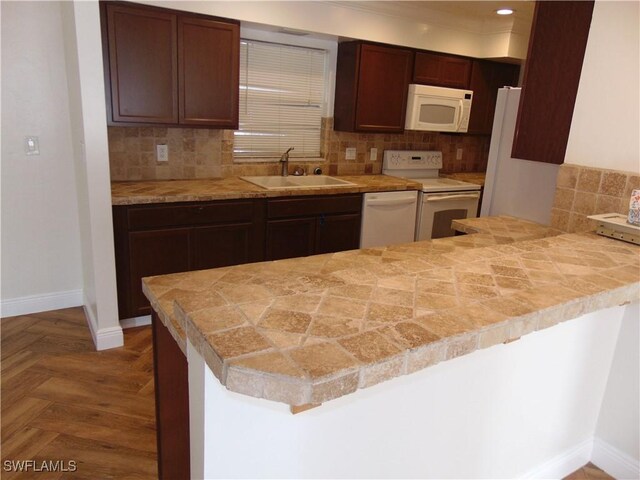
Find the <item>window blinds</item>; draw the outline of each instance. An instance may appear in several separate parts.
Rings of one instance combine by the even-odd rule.
[[[246,40],[242,40],[240,48],[240,97],[239,128],[234,135],[234,157],[248,160],[252,157],[263,158],[278,157],[290,147],[294,147],[290,157],[320,157],[321,120],[324,90],[325,54],[323,50]]]

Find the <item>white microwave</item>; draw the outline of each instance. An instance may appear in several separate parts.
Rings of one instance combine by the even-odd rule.
[[[405,127],[408,130],[432,131],[441,132],[466,132],[468,128],[473,92],[469,90],[456,89],[415,84],[411,84],[409,87]]]

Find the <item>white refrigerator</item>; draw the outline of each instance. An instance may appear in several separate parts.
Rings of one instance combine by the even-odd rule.
[[[499,89],[492,133],[481,211],[481,216],[508,215],[548,225],[550,224],[551,212],[555,194],[558,165],[512,158],[511,154],[521,89],[507,87]]]

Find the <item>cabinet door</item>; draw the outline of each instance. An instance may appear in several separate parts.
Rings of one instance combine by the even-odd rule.
[[[355,119],[355,130],[365,132],[403,132],[405,120],[408,86],[411,76],[412,66],[412,52],[408,50],[365,44],[361,44],[360,49],[360,66],[358,77],[357,97]]]
[[[237,24],[184,16],[178,18],[178,42],[180,79],[179,98],[180,111],[179,120],[181,124],[192,125],[204,125],[234,129],[238,128],[239,72],[239,25]]]
[[[193,269],[204,269],[221,267],[241,264],[250,262],[252,258],[251,234],[253,226],[249,224],[241,224],[237,225],[224,225],[193,228]]]
[[[142,9],[119,5],[106,4],[109,54],[110,96],[111,121],[118,122],[149,123],[178,123],[176,15],[150,9]]]
[[[536,4],[515,132],[512,157],[529,160],[558,164],[563,163],[568,139],[594,5],[594,1],[557,1],[549,2],[543,1]]]
[[[266,260],[272,260],[308,256],[314,254],[316,229],[316,217],[309,217],[305,218],[298,218],[279,220],[271,220],[267,222],[266,245]]]
[[[190,270],[189,250],[190,244],[190,229],[186,228],[169,229],[134,232],[129,233],[129,293],[130,302],[128,316],[138,316],[150,313],[150,306],[142,291],[141,278],[148,276],[176,273]]]
[[[416,83],[455,88],[468,89],[471,72],[471,60],[466,58],[425,52],[416,52],[413,80]]]
[[[317,218],[315,254],[330,253],[360,248],[359,247],[361,218],[361,214],[346,214],[344,215],[321,215]]]
[[[479,60],[474,60],[472,68],[471,79],[469,88],[473,91],[473,98],[469,124],[468,133],[491,134],[497,98],[497,90],[505,86],[516,86],[518,80],[519,66]]]

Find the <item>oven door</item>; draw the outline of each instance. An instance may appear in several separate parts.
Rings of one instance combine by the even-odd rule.
[[[423,193],[419,206],[418,221],[416,232],[416,240],[424,240],[454,236],[455,232],[451,227],[451,222],[456,219],[462,219],[476,216],[480,194],[480,191],[468,191],[464,192]]]

